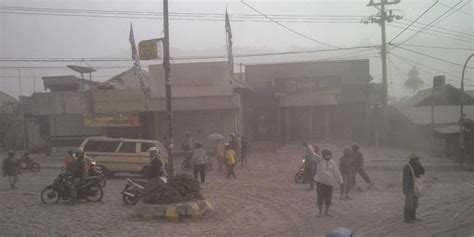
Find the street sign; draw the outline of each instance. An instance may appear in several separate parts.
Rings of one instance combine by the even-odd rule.
[[[161,42],[162,38],[156,38],[158,39],[153,39],[141,41],[138,45],[139,49],[139,54],[140,60],[152,60],[161,59],[162,55],[161,54],[161,44],[158,43]]]

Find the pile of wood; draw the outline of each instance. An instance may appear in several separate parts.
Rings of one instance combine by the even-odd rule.
[[[187,174],[180,174],[175,176],[172,182],[164,183],[160,180],[151,180],[145,185],[145,189],[143,198],[143,202],[150,204],[158,204],[162,205],[167,204],[181,203],[200,200],[204,199],[200,191],[200,183]]]

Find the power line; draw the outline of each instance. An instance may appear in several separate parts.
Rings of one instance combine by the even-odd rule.
[[[474,48],[466,48],[448,47],[443,46],[427,45],[421,45],[407,44],[403,44],[404,46],[415,47],[425,48],[438,49],[455,50],[472,51],[474,51]]]
[[[4,57],[0,58],[0,62],[76,62],[80,61],[99,62],[105,62],[128,61],[133,61],[128,58],[20,58]],[[371,45],[367,46],[360,46],[330,49],[305,50],[297,51],[275,52],[266,53],[244,54],[238,54],[233,56],[239,58],[251,57],[272,56],[281,55],[302,54],[306,54],[324,52],[329,52],[350,50],[361,49],[373,49],[379,47],[375,45]],[[213,55],[211,56],[192,56],[174,57],[173,60],[188,60],[211,59],[222,59],[228,57],[225,55]]]
[[[464,14],[470,16],[474,17],[474,14],[464,11],[459,11],[459,12]],[[445,7],[450,7],[450,6],[441,2],[439,4]]]
[[[262,12],[241,0],[241,3],[245,5],[251,9],[256,12],[275,23],[276,24],[302,37],[317,43],[323,45],[333,48],[338,48],[338,47],[322,42],[311,37],[305,35],[295,30],[294,30],[266,15]]]
[[[466,34],[452,33],[448,31],[435,29],[427,29],[423,32],[420,32],[420,34],[435,33],[461,39],[470,40],[474,40],[473,36],[471,35]],[[409,29],[407,30],[415,31],[422,28],[421,26],[414,26],[413,29]],[[399,24],[404,26],[408,25],[406,23],[398,22],[393,22],[393,24]]]
[[[393,42],[396,39],[401,35],[409,28],[414,24],[422,17],[434,7],[438,2],[439,1],[436,1],[420,15],[410,24],[400,32],[393,38],[389,41],[389,43]]]
[[[472,42],[474,39],[468,39],[458,38],[457,36],[451,37],[449,35],[445,34],[439,34],[431,33],[424,31],[426,32],[421,32],[419,33],[430,35],[441,37],[445,38],[459,41],[468,43],[472,43]],[[403,27],[392,24],[388,24],[389,26],[397,28],[403,28]],[[414,29],[409,29],[407,30],[414,31],[418,31]],[[399,45],[404,45],[403,43],[399,43]]]
[[[126,15],[148,15],[163,16],[162,12],[145,11],[141,11],[119,10],[121,11],[113,10],[82,9],[60,8],[43,8],[4,6],[0,6],[0,9],[5,10],[28,11],[53,12],[80,13],[84,14],[88,13],[101,14]],[[351,18],[360,19],[364,15],[318,15],[310,14],[312,15],[292,14],[266,14],[269,16],[276,18],[306,19],[321,18]],[[186,12],[170,12],[169,15],[186,16],[212,16],[222,18],[226,15],[222,13],[208,13]],[[230,16],[235,17],[263,18],[258,14],[229,14]]]
[[[433,25],[429,28],[432,28],[440,30],[451,33],[455,35],[464,35],[468,37],[472,37],[474,35],[465,32],[459,31],[438,26]],[[422,28],[421,27],[421,26],[425,26],[428,24],[420,22],[416,22],[415,25],[420,25],[416,27]],[[405,21],[410,23],[413,21],[405,18],[400,20]],[[406,24],[408,25],[408,23],[403,23]]]
[[[430,55],[419,52],[414,50],[408,49],[399,45],[395,47],[397,47],[410,52],[420,55],[430,58],[447,63],[458,66],[463,67],[464,67],[464,65],[453,62],[440,58]],[[471,67],[467,67],[465,68],[474,69]]]
[[[411,60],[409,59],[393,53],[389,53],[392,55],[396,57],[400,60],[406,63],[407,65],[412,66],[413,66],[412,64],[416,65],[421,67],[430,69],[430,70],[438,73],[442,73],[453,77],[452,79],[448,79],[450,80],[458,82],[460,82],[459,75],[455,75],[448,72],[442,71],[436,68],[431,67],[423,64],[417,61]],[[433,75],[435,73],[428,73]],[[409,62],[411,63],[408,63]]]
[[[450,12],[460,4],[461,4],[463,0],[460,0],[459,2],[450,8],[442,14],[433,20],[421,29],[416,32],[412,35],[403,41],[399,43],[402,44],[408,41],[419,34],[419,33],[423,31],[439,20],[440,18],[444,16]]]

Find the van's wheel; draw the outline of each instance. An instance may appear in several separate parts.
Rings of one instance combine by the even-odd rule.
[[[150,177],[151,173],[151,167],[149,166],[144,166],[142,169],[141,174],[144,179],[148,179]]]
[[[106,167],[102,166],[100,166],[101,169],[103,174],[106,178],[110,178],[114,176],[115,174],[115,172],[110,172]]]

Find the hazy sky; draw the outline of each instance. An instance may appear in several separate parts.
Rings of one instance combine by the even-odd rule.
[[[0,11],[0,57],[39,58],[75,58],[130,57],[130,45],[128,39],[130,22],[133,23],[136,41],[153,38],[162,37],[162,19],[143,19],[12,14]],[[306,49],[325,49],[329,47],[314,42],[297,35],[271,22],[257,22],[249,20],[237,20],[231,15],[244,14],[258,14],[239,1],[176,1],[170,0],[169,11],[175,13],[209,13],[224,14],[226,6],[231,16],[235,55],[256,52],[279,52]],[[172,56],[200,56],[225,54],[225,40],[224,21],[202,21],[195,17],[186,19],[171,19],[170,30]],[[339,15],[368,16],[378,12],[375,8],[366,6],[369,0],[257,1],[245,1],[266,14],[277,15]],[[380,28],[377,24],[347,23],[309,23],[281,22],[287,26],[305,35],[338,47],[347,47],[380,44]],[[397,96],[405,96],[411,93],[402,87],[406,74],[414,64],[408,61],[417,62],[428,67],[419,67],[421,76],[429,86],[433,76],[447,72],[448,82],[458,87],[462,68],[397,48],[389,51],[403,59],[393,56],[389,56],[389,94]],[[474,48],[473,36],[474,32],[474,4],[470,3],[435,26],[462,33],[447,32],[443,29],[435,28],[430,32],[454,38],[450,39],[426,34],[418,34],[405,44],[452,47]],[[76,9],[152,12],[162,12],[162,1],[102,0],[89,1],[73,0],[41,1],[0,0],[0,6]],[[241,62],[245,64],[264,62],[317,60],[347,55],[357,51],[341,51],[332,53],[319,53],[236,59],[237,63]],[[54,75],[75,74],[67,69],[62,70],[42,69],[22,69],[23,95],[32,94],[35,76],[36,91],[42,90],[41,76]],[[432,4],[434,0],[401,0],[401,4],[389,6],[406,19],[413,20]],[[473,50],[451,50],[411,47],[406,48],[461,64]],[[0,69],[0,89],[18,97],[19,91],[16,69]],[[418,22],[429,23],[461,0],[439,0],[441,1]],[[376,56],[377,50],[355,54],[351,57],[367,56],[371,61],[371,74],[376,81],[381,81],[380,58]],[[75,63],[55,62],[28,63],[22,62],[0,62],[0,66],[23,66],[60,67]],[[94,74],[96,80],[102,81],[126,69],[103,69]],[[133,62],[90,62],[90,66],[131,66]],[[387,40],[391,39],[402,30],[388,25],[387,30]],[[413,31],[406,31],[394,43],[402,41],[413,34]],[[471,1],[465,0],[459,6]],[[149,62],[143,62],[145,67]],[[467,75],[472,78],[472,72]]]

